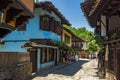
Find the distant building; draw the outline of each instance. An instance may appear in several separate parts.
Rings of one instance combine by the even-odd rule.
[[[63,34],[62,41],[64,42],[70,47],[72,47],[70,48],[74,50],[72,51],[64,50],[70,52],[71,52],[73,56],[74,55],[76,54],[79,55],[80,58],[81,52],[82,50],[83,52],[85,47],[86,49],[86,44],[84,39],[83,41],[83,39],[78,37],[70,30],[64,27],[63,26],[63,31],[62,36]],[[83,45],[84,45],[84,46],[83,47]],[[85,52],[85,54],[86,54],[86,53]]]
[[[65,42],[70,48],[72,45],[72,35],[73,33],[68,29],[64,27],[63,26],[62,37],[62,42]]]
[[[89,54],[85,51],[86,45],[86,41],[84,39],[80,38],[73,34],[72,37],[72,47],[73,47],[75,51],[75,55],[76,53],[79,57],[80,58],[87,58]]]

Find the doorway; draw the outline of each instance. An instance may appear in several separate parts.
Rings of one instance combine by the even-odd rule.
[[[32,63],[32,72],[37,72],[37,49],[30,49],[30,60]]]
[[[54,49],[54,60],[56,66],[57,64],[57,49]]]
[[[116,52],[117,56],[117,80],[120,80],[120,48],[119,49],[118,48]]]

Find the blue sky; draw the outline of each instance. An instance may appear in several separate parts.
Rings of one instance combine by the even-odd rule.
[[[94,31],[94,29],[90,27],[87,21],[87,20],[84,15],[81,9],[80,4],[82,2],[84,2],[84,0],[47,0],[48,1],[50,1],[54,4],[57,9],[59,9],[59,10],[63,15],[72,25],[72,27],[79,28],[79,27],[83,27],[83,26],[87,28],[87,30],[92,31]],[[46,1],[46,0],[39,0],[40,1]]]

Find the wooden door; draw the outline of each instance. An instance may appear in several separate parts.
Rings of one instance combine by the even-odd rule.
[[[32,72],[37,72],[37,49],[30,49],[30,60],[32,63]]]
[[[118,48],[116,52],[117,54],[117,80],[120,80],[120,48],[119,49]]]
[[[108,60],[108,69],[114,72],[115,72],[115,48],[111,48],[109,49]]]
[[[57,64],[57,51],[58,50],[54,49],[54,60],[56,66]]]

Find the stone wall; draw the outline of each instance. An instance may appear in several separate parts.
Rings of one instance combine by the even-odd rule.
[[[18,65],[5,68],[0,69],[0,80],[25,80],[31,76],[32,72],[32,64],[29,62],[25,62],[27,63],[18,64]]]
[[[106,79],[109,80],[117,80],[115,75],[109,72],[106,72]]]

